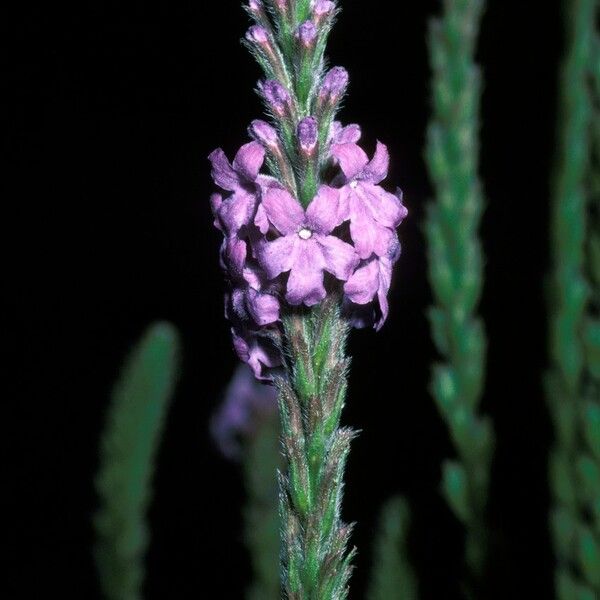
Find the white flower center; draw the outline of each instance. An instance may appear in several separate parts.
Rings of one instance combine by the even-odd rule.
[[[356,180],[354,180],[349,183],[351,184],[349,184],[352,189],[356,189],[358,185],[358,181]]]
[[[302,228],[298,233],[299,237],[304,240],[309,240],[312,236],[312,231],[306,228]]]

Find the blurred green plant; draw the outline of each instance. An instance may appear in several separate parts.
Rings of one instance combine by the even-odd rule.
[[[177,331],[170,323],[160,322],[149,327],[125,363],[120,379],[114,388],[101,443],[100,468],[96,480],[96,487],[100,500],[100,506],[94,520],[96,535],[95,557],[102,590],[105,598],[112,600],[137,600],[141,598],[144,575],[144,556],[149,540],[149,533],[146,514],[152,495],[151,484],[156,456],[177,376],[180,350]]]
[[[585,600],[600,597],[600,319],[600,251],[598,157],[600,150],[599,121],[600,59],[600,40],[597,29],[598,5],[597,0],[569,0],[565,3],[566,51],[560,81],[561,112],[551,221],[552,269],[549,303],[551,368],[546,378],[547,397],[555,429],[555,444],[550,457],[549,474],[553,500],[551,523],[557,566],[555,577],[557,597],[561,600]]]
[[[371,579],[367,596],[369,600],[418,600],[418,586],[416,577],[408,558],[408,533],[410,525],[410,509],[407,501],[401,497],[396,497],[391,499],[383,506],[380,517],[379,529],[375,541],[372,565]]]
[[[467,571],[465,591],[473,595],[484,575],[488,543],[485,516],[495,436],[490,419],[478,413],[485,380],[486,338],[483,323],[477,312],[484,282],[482,249],[478,231],[484,207],[481,184],[478,177],[480,105],[482,78],[474,57],[480,23],[485,4],[483,0],[444,0],[443,16],[430,22],[429,48],[432,71],[432,93],[433,115],[429,126],[426,158],[437,201],[428,206],[426,225],[429,261],[429,277],[436,303],[429,311],[433,340],[444,361],[434,366],[431,390],[441,415],[448,427],[458,459],[446,461],[443,467],[442,491],[449,505],[466,529],[465,556]]]
[[[244,476],[247,495],[247,502],[244,510],[245,524],[245,539],[252,562],[254,579],[247,593],[248,600],[278,600],[280,596],[279,557],[280,536],[279,530],[277,470],[283,466],[279,443],[279,422],[276,412],[268,418],[262,419],[254,434],[247,438],[244,449]]]

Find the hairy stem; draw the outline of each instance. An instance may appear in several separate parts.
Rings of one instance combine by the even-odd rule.
[[[349,359],[344,356],[348,327],[340,315],[337,299],[330,299],[318,307],[291,315],[285,319],[284,325],[288,356],[288,378],[278,380],[279,400],[282,423],[282,442],[288,469],[287,474],[281,476],[281,513],[284,535],[282,553],[284,595],[291,600],[336,600],[346,598],[352,554],[345,551],[352,527],[343,523],[340,516],[344,467],[354,433],[349,429],[339,427],[346,391]]]

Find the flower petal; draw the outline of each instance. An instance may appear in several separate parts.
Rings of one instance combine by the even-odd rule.
[[[379,279],[378,298],[381,315],[380,319],[375,324],[375,329],[379,331],[387,319],[389,311],[388,294],[391,285],[392,267],[392,261],[388,258],[381,258],[379,261]]]
[[[366,154],[357,144],[351,143],[333,144],[331,151],[332,155],[339,160],[340,166],[348,181],[353,179],[362,172],[368,163],[368,158]]]
[[[299,203],[287,190],[275,188],[269,188],[263,196],[262,204],[269,220],[277,229],[281,234],[286,235],[293,233],[304,223],[305,215],[303,208]]]
[[[360,197],[356,194],[356,190],[346,186],[341,191],[342,198],[346,200],[346,203],[349,208],[350,222],[350,232],[355,248],[356,252],[361,259],[368,259],[374,251],[379,233],[379,228],[373,219],[367,207]]]
[[[244,329],[232,328],[233,345],[240,359],[251,367],[257,379],[269,381],[274,378],[266,370],[271,368],[275,368],[281,365],[281,360],[277,351],[266,339],[262,338],[251,332]]]
[[[223,201],[219,208],[219,221],[228,236],[237,235],[241,228],[252,223],[256,209],[256,205],[258,200],[257,196],[240,188],[233,195]]]
[[[223,150],[218,148],[209,155],[209,159],[212,165],[212,170],[211,174],[214,181],[221,188],[228,191],[236,191],[240,186],[239,176],[231,166]]]
[[[353,247],[347,243],[334,236],[319,236],[315,238],[321,247],[325,261],[325,269],[332,274],[338,279],[344,281],[348,280],[359,261],[358,257]]]
[[[306,210],[306,214],[307,220],[312,229],[322,235],[327,235],[347,218],[346,213],[341,209],[340,194],[339,190],[330,187],[322,184],[317,195],[311,202]]]
[[[303,240],[297,244],[297,251],[287,284],[286,300],[293,305],[305,304],[308,306],[312,306],[322,301],[327,294],[323,284],[323,270],[326,265],[320,246],[314,238]]]
[[[242,275],[244,280],[248,285],[251,288],[255,290],[260,291],[264,283],[264,275],[258,266],[253,266],[248,264],[244,267]]]
[[[386,192],[382,187],[363,181],[358,184],[356,190],[356,194],[360,196],[361,200],[368,208],[373,218],[380,224],[393,229],[399,226],[406,215],[407,211],[396,195]]]
[[[359,125],[353,124],[343,127],[340,122],[337,121],[333,123],[333,136],[332,143],[336,144],[357,143],[361,137],[361,129]]]
[[[344,290],[349,299],[356,304],[365,305],[372,301],[377,293],[379,288],[379,267],[377,258],[373,258],[357,269],[344,285]]]
[[[240,276],[243,271],[247,256],[247,249],[246,242],[233,235],[232,237],[227,238],[224,244],[224,257],[226,266],[237,275]]]
[[[221,194],[215,193],[211,195],[210,202],[211,208],[215,219],[213,223],[218,230],[223,231],[223,227],[221,225],[219,218],[219,210],[223,202],[223,198]]]
[[[301,241],[295,234],[282,237],[270,242],[263,242],[256,245],[256,252],[259,262],[265,271],[269,279],[273,279],[282,273],[289,271],[291,269],[296,257],[297,249]]]
[[[262,145],[257,142],[253,141],[242,146],[234,158],[233,165],[234,170],[248,182],[255,182],[264,161],[265,155],[265,151]]]
[[[276,187],[274,188],[284,189],[284,186],[275,178],[271,176],[259,174],[256,180],[256,182],[260,187],[264,194],[269,188]]]
[[[254,220],[254,223],[263,235],[266,235],[270,227],[266,212],[262,203],[259,203]]]
[[[381,142],[377,141],[376,151],[372,159],[367,166],[365,170],[365,176],[373,183],[377,184],[384,180],[387,176],[389,168],[390,158],[387,147]]]
[[[256,323],[260,326],[265,326],[279,321],[279,313],[280,307],[279,302],[276,297],[270,294],[261,292],[251,288],[246,291],[246,303],[250,314]]]

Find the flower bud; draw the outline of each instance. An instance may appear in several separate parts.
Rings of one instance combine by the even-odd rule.
[[[318,21],[325,16],[332,13],[335,8],[334,2],[327,0],[317,0],[314,5],[313,9],[313,13]]]
[[[276,129],[263,120],[254,120],[251,124],[249,130],[250,136],[267,148],[276,148],[279,144],[279,137]]]
[[[311,155],[315,149],[318,139],[318,121],[313,117],[305,117],[299,124],[297,130],[298,138],[301,150],[307,155]]]
[[[259,45],[263,45],[269,43],[269,34],[267,30],[263,27],[259,25],[254,25],[248,29],[246,35],[246,39],[250,42],[252,42]]]
[[[287,89],[275,80],[268,80],[259,84],[260,91],[272,110],[279,116],[283,116],[285,113],[290,101],[290,95]]]
[[[264,7],[262,1],[260,0],[249,0],[248,7],[248,8],[252,13],[256,14],[261,13]]]
[[[301,43],[305,48],[310,48],[313,46],[318,34],[318,31],[315,25],[312,21],[306,21],[300,25],[296,33],[296,37]]]
[[[323,80],[319,95],[323,99],[328,99],[333,102],[335,102],[341,98],[345,92],[348,84],[349,78],[348,72],[342,67],[334,67],[326,74]]]

